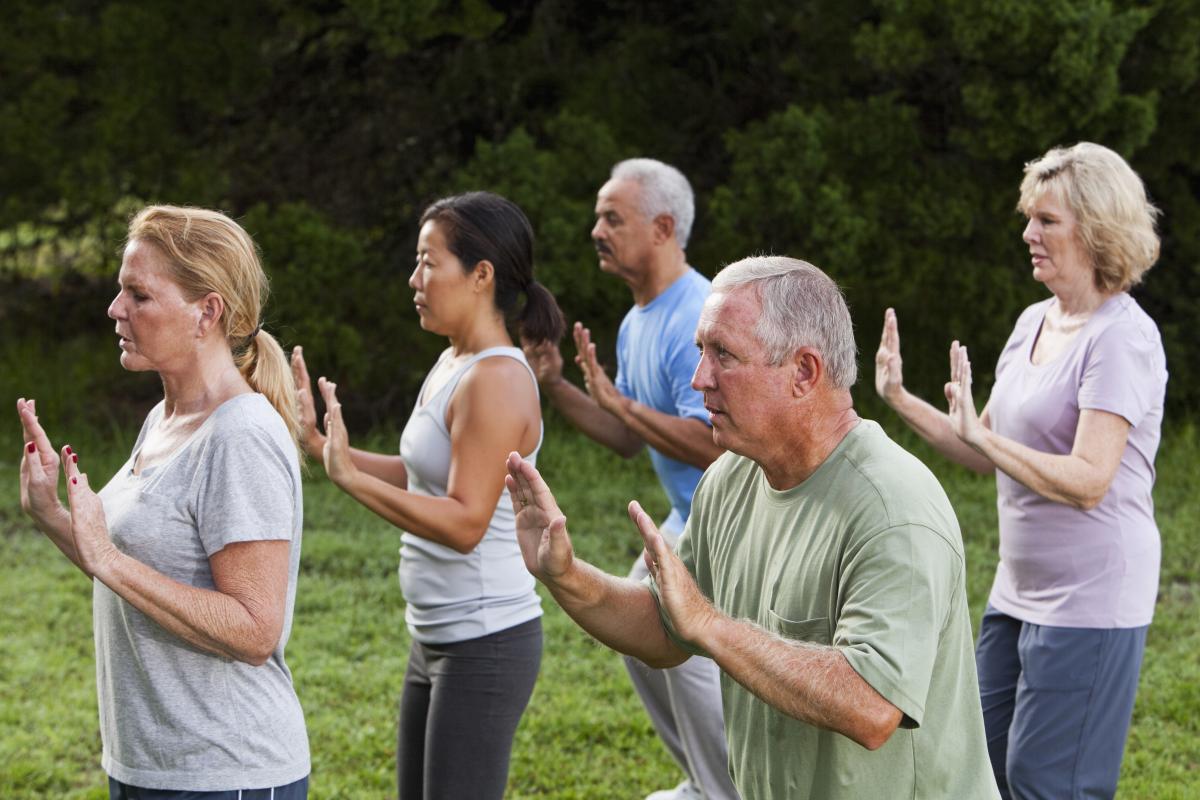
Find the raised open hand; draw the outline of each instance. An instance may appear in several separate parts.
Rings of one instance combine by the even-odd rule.
[[[641,534],[645,547],[644,556],[647,566],[657,585],[660,600],[678,636],[687,641],[701,646],[705,631],[719,617],[719,613],[702,593],[683,563],[668,545],[649,516],[636,501],[631,501],[628,507],[629,516]]]
[[[513,451],[507,458],[508,474],[505,481],[513,506],[516,522],[516,533],[526,567],[533,575],[544,583],[551,582],[565,574],[571,568],[574,558],[573,549],[566,528],[566,520],[549,488],[535,467]]]
[[[582,371],[587,392],[597,403],[600,407],[621,419],[628,399],[620,394],[598,360],[595,347],[590,338],[590,331],[579,322],[575,322],[573,329],[573,334],[577,349],[576,362]]]
[[[325,436],[322,453],[323,464],[331,480],[339,486],[345,486],[356,476],[357,470],[351,457],[348,433],[343,420],[341,405],[336,396],[337,385],[321,376],[318,381],[318,387],[322,395],[326,408],[324,419]]]
[[[296,345],[292,351],[290,363],[297,390],[297,394],[300,431],[300,442],[311,458],[321,458],[325,442],[325,438],[317,427],[317,419],[314,396],[311,382],[301,347]]]
[[[19,480],[21,509],[42,528],[68,513],[61,503],[58,494],[59,457],[36,416],[35,400],[20,398],[17,402],[17,412],[22,425],[25,443],[20,466]],[[63,451],[70,454],[69,446]]]
[[[81,472],[78,465],[78,455],[64,448],[62,462],[67,484],[67,496],[70,509],[71,529],[78,564],[88,576],[103,578],[104,569],[118,558],[119,552],[110,539],[103,506],[99,497],[90,487],[86,473]]]
[[[522,339],[522,349],[529,364],[540,386],[544,389],[549,387],[562,380],[563,359],[558,344],[552,341],[544,341],[532,343]]]
[[[944,389],[949,406],[948,411],[952,429],[961,440],[972,446],[978,444],[985,430],[980,420],[973,401],[971,368],[967,348],[955,340],[950,346],[950,358],[951,376]]]
[[[881,341],[875,357],[875,388],[880,397],[890,405],[898,398],[903,391],[902,360],[900,352],[900,344],[897,319],[894,309],[888,308],[885,312]]]

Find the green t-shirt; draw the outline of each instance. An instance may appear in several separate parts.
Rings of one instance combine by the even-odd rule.
[[[771,489],[757,463],[729,452],[708,469],[694,495],[692,512],[677,551],[702,590],[725,615],[754,622],[782,638],[838,647],[861,677],[904,714],[901,727],[874,753],[840,734],[801,722],[769,706],[723,672],[722,689],[731,774],[742,796],[754,800],[816,798],[951,798],[969,800],[998,797],[987,754],[964,585],[964,553],[956,517],[939,483],[920,461],[890,440],[874,422],[861,421],[808,480],[784,492]]]

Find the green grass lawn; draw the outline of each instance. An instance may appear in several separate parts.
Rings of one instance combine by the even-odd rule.
[[[329,486],[316,466],[306,488],[306,525],[295,624],[287,654],[307,717],[313,755],[312,798],[384,798],[394,795],[395,711],[409,642],[396,575],[398,533]],[[25,521],[18,508],[16,466],[21,442],[10,439],[0,453],[0,798],[106,798],[96,714],[89,583]],[[542,675],[518,733],[508,793],[513,798],[640,798],[651,790],[673,785],[680,777],[641,710],[617,655],[591,641],[548,600],[545,604],[546,647]],[[1164,542],[1162,586],[1122,775],[1121,798],[1200,798],[1200,541],[1200,509],[1190,484],[1196,459],[1196,430],[1190,425],[1169,430],[1159,461],[1158,516]],[[640,548],[623,511],[628,498],[638,497],[653,514],[663,515],[667,505],[644,456],[627,463],[553,424],[541,463],[565,510],[578,553],[609,571],[624,573]],[[915,447],[942,479],[959,515],[969,556],[968,590],[975,621],[981,614],[995,564],[997,544],[994,485]],[[134,437],[111,446],[99,434],[71,440],[96,484],[116,469]],[[881,420],[895,434],[896,421]]]

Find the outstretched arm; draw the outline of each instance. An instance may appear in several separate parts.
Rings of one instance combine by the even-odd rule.
[[[893,309],[888,308],[885,313],[881,342],[875,358],[875,385],[878,394],[913,430],[945,457],[980,474],[992,474],[996,468],[986,457],[962,441],[954,432],[949,415],[909,392],[903,387],[902,366],[897,318]],[[986,407],[980,418],[985,427],[988,423],[988,413]]]
[[[588,393],[600,406],[623,424],[630,434],[672,459],[705,469],[724,451],[714,443],[711,428],[701,420],[664,413],[623,395],[618,391],[598,360],[595,345],[591,342],[589,330],[577,322],[574,331],[578,351],[577,360],[584,375]]]
[[[976,418],[971,392],[971,368],[967,348],[956,341],[951,345],[951,379],[945,389],[950,411],[948,415],[956,436],[963,444],[972,448],[1003,472],[1043,497],[1084,510],[1093,508],[1100,503],[1114,479],[1127,443],[1130,423],[1118,414],[1092,409],[1083,409],[1080,413],[1071,453],[1064,455],[1042,452],[992,432]]]
[[[630,515],[644,537],[649,568],[658,588],[660,601],[678,637],[708,653],[721,669],[766,703],[792,717],[837,732],[872,750],[882,746],[898,726],[903,713],[885,699],[852,668],[838,648],[785,640],[748,621],[734,619],[718,611],[700,591],[680,558],[668,547],[648,516],[636,502],[630,504]]]
[[[445,496],[435,496],[406,491],[359,469],[350,454],[346,432],[336,394],[336,385],[322,378],[319,383],[328,410],[324,421],[328,436],[324,454],[326,470],[335,484],[387,521],[408,532],[467,554],[476,547],[487,531],[504,486],[506,454],[516,448],[532,449],[539,433],[540,412],[534,388],[524,367],[510,358],[493,358],[480,361],[467,372],[453,393],[446,419],[450,435],[450,466]]]
[[[70,513],[70,533],[78,567],[167,630],[202,650],[258,666],[264,663],[273,653],[282,633],[286,605],[290,544],[287,540],[248,541],[230,544],[209,558],[215,589],[210,590],[184,584],[168,577],[117,549],[110,539],[102,502],[89,486],[87,475],[79,471],[76,457],[64,460]]]
[[[542,392],[550,402],[571,424],[593,440],[626,458],[636,455],[643,448],[643,442],[617,417],[600,406],[593,396],[566,380],[562,373],[563,359],[557,343],[547,341],[534,344],[523,341],[523,351],[538,380]]]
[[[547,587],[560,606],[587,632],[610,648],[635,657],[654,667],[676,666],[689,656],[671,640],[663,627],[656,604],[648,588],[642,583],[610,575],[575,557],[566,526],[566,521],[547,485],[534,467],[514,452],[509,455],[507,483],[516,516],[517,536],[526,565],[530,572]]]

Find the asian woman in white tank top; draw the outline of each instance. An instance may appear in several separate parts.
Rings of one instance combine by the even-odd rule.
[[[537,383],[510,331],[510,323],[528,341],[557,341],[565,327],[553,295],[533,280],[533,234],[527,218],[515,204],[493,193],[475,192],[437,200],[422,214],[415,268],[409,280],[422,329],[447,338],[449,345],[429,373],[401,438],[399,453],[374,453],[350,448],[334,384],[322,377],[317,382],[326,406],[323,434],[318,430],[311,381],[299,346],[291,360],[299,393],[304,447],[340,488],[402,531],[400,578],[412,642],[400,709],[397,773],[400,798],[447,797],[502,798],[513,737],[534,685],[541,657],[540,603],[516,542],[512,507],[504,483],[506,456],[514,450],[534,459],[543,439]]]

